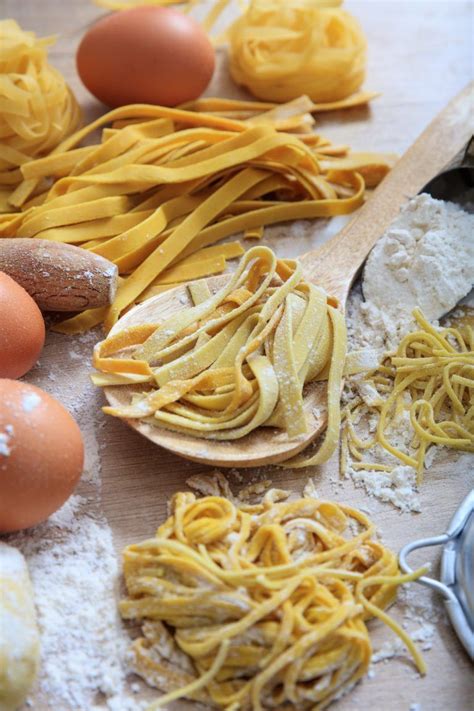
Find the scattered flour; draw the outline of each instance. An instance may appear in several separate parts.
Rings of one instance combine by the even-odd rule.
[[[412,467],[400,465],[395,467],[390,473],[386,472],[361,470],[357,471],[349,467],[349,473],[355,483],[360,486],[363,486],[368,494],[377,498],[385,502],[389,502],[404,512],[412,511],[417,512],[421,511],[421,506],[419,498],[416,492],[416,476]]]
[[[84,471],[76,493],[47,521],[26,531],[5,536],[8,543],[20,549],[27,560],[34,590],[41,638],[41,662],[37,688],[26,707],[35,708],[39,699],[54,711],[139,711],[147,704],[138,701],[126,680],[129,637],[121,627],[117,609],[119,571],[110,528],[100,511],[101,473],[99,450],[96,434],[102,420],[97,393],[90,381],[87,368],[76,369],[67,361],[55,364],[53,372],[48,369],[48,350],[68,343],[64,336],[50,335],[45,348],[45,357],[28,376],[29,381],[50,392],[54,380],[54,394],[72,414],[79,424],[84,439],[86,456]],[[93,331],[74,339],[82,363],[86,362],[98,337]],[[26,411],[36,406],[42,399],[33,393],[21,403]],[[0,438],[0,447],[8,449],[8,425]]]
[[[116,558],[114,554],[110,529],[106,523],[88,514],[89,502],[83,496],[73,495],[65,505],[46,522],[35,528],[35,536],[28,531],[10,536],[8,540],[21,550],[27,559],[34,590],[41,637],[41,672],[39,682],[40,693],[59,711],[74,709],[91,709],[105,697],[105,708],[127,711],[137,707],[127,703],[124,685],[126,649],[126,640],[121,634],[117,612],[115,584],[118,574]]]
[[[454,204],[434,199],[423,193],[409,201],[400,214],[373,249],[366,263],[363,279],[363,290],[366,302],[363,308],[366,319],[383,323],[388,345],[394,345],[404,333],[409,331],[413,323],[411,314],[414,308],[419,306],[429,321],[434,321],[455,307],[458,302],[470,292],[474,283],[474,217]]]
[[[437,320],[456,305],[472,288],[474,281],[474,217],[454,204],[436,200],[423,193],[411,200],[376,245],[369,256],[364,272],[363,284],[358,284],[352,289],[347,306],[348,347],[354,350],[370,348],[382,351],[394,348],[403,336],[413,328],[414,322],[411,313],[418,305],[431,322],[437,325]],[[416,475],[412,467],[404,465],[378,445],[370,449],[370,459],[378,464],[394,467],[391,472],[353,468],[350,456],[347,473],[358,486],[364,487],[368,494],[390,503],[403,511],[421,511],[420,500],[416,490]],[[376,389],[357,375],[347,379],[343,395],[343,403],[348,405],[358,396],[369,406],[381,398]],[[390,431],[390,439],[394,446],[403,451],[409,452],[412,435],[408,412],[404,412]],[[377,421],[375,416],[365,412],[356,426],[359,435],[366,439],[375,432]],[[431,465],[442,449],[433,447],[427,452],[426,467]]]
[[[28,392],[30,393],[25,393],[22,397],[22,408],[25,413],[29,413],[33,411],[41,402],[41,397],[37,393],[33,392]]]
[[[9,424],[10,425],[6,425],[4,431],[0,433],[0,456],[8,457],[11,453],[10,443],[14,433],[13,425]]]
[[[411,467],[403,464],[378,444],[370,449],[370,460],[377,464],[384,465],[391,467],[391,471],[358,469],[354,467],[354,463],[350,457],[345,475],[351,477],[356,486],[363,487],[368,495],[389,503],[398,508],[403,512],[421,512],[421,505],[416,486],[416,471]],[[390,429],[390,440],[396,448],[409,452],[412,433],[408,411],[404,411]],[[362,410],[355,422],[355,427],[358,434],[362,439],[371,438],[376,430],[377,418],[369,411]],[[365,402],[371,400],[365,398],[360,387],[360,376],[355,376],[347,380],[343,394],[343,402],[348,403],[358,395],[362,395]],[[429,459],[430,465],[434,457],[434,453]]]

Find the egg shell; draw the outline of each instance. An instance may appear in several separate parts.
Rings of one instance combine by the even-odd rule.
[[[20,381],[0,379],[0,532],[5,533],[27,528],[43,521],[62,505],[72,493],[81,475],[84,459],[84,448],[80,429],[71,415],[58,401],[37,387]]]
[[[43,318],[40,310],[30,295],[7,274],[0,272],[0,378],[19,378],[29,371],[39,358],[45,339],[45,327]]]
[[[136,103],[145,103],[172,106],[195,99],[204,91],[213,75],[215,60],[214,50],[207,36],[198,23],[187,15],[165,7],[144,6],[129,9],[111,14],[99,20],[84,36],[78,48],[76,58],[77,70],[82,81],[92,94],[102,102],[112,107]]]

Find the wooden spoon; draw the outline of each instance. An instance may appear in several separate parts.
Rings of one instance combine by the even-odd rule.
[[[440,172],[452,157],[465,146],[474,131],[473,118],[473,82],[454,99],[433,121],[415,143],[404,155],[351,222],[339,234],[316,250],[301,256],[306,278],[325,288],[328,293],[336,296],[344,307],[351,285],[374,244],[398,214],[401,206],[412,197],[435,175]],[[237,441],[213,441],[195,438],[134,420],[128,420],[129,425],[152,441],[190,460],[225,467],[248,467],[280,463],[305,449],[325,428],[326,383],[310,383],[304,389],[304,403],[308,424],[308,433],[302,438],[290,440],[283,430],[261,427]],[[175,312],[192,305],[187,288],[183,285],[144,302],[127,313],[112,329],[111,334],[136,324],[161,322]],[[107,401],[114,406],[128,404],[132,392],[137,390],[137,386],[105,388]],[[218,290],[228,277],[224,276],[208,280],[212,293]]]

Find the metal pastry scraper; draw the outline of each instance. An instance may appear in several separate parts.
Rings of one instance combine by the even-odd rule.
[[[460,506],[451,521],[445,534],[435,537],[417,540],[404,546],[400,552],[399,559],[401,569],[406,573],[414,572],[407,562],[408,555],[415,550],[430,546],[443,545],[441,561],[440,581],[424,576],[415,581],[435,590],[443,595],[448,614],[459,639],[465,648],[470,658],[474,662],[474,488]]]

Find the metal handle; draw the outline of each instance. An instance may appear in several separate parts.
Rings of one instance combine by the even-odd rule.
[[[420,577],[417,581],[438,592],[443,596],[449,617],[461,643],[464,647],[472,661],[474,661],[474,620],[472,614],[472,608],[466,600],[466,590],[462,587],[469,584],[472,589],[472,583],[470,577],[467,583],[463,576],[458,580],[459,571],[457,569],[458,555],[462,556],[464,551],[466,555],[471,556],[472,552],[472,526],[474,510],[474,488],[463,501],[452,519],[446,532],[442,535],[418,540],[403,547],[399,555],[400,568],[406,573],[414,572],[407,562],[408,555],[415,550],[431,546],[444,545],[441,568],[441,578],[444,582],[425,576]]]
[[[474,167],[474,136],[472,136],[465,150],[463,158],[461,162],[461,166],[470,167]]]
[[[402,548],[399,554],[399,560],[400,566],[404,573],[410,574],[414,572],[407,562],[407,557],[415,550],[445,544],[457,537],[457,534],[451,535],[446,533],[439,536],[422,539],[409,543]],[[459,602],[455,594],[446,585],[435,579],[426,576],[422,576],[416,581],[442,594],[445,599],[458,604]]]

